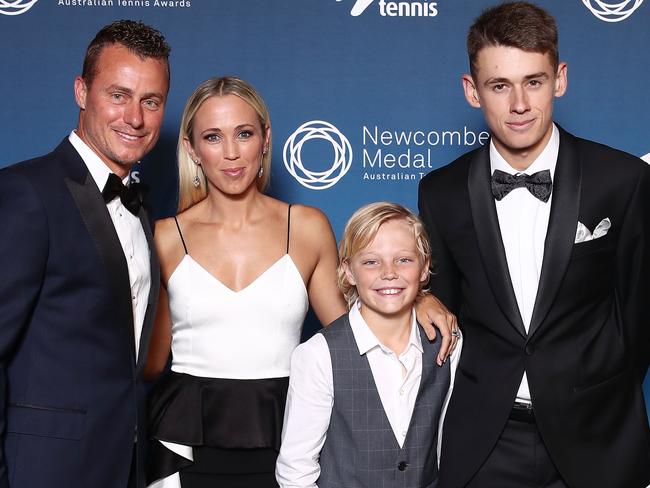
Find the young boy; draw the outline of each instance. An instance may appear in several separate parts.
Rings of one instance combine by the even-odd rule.
[[[353,487],[358,488],[435,487],[437,483],[437,455],[438,433],[460,348],[456,348],[449,361],[439,368],[435,363],[440,341],[430,343],[416,321],[413,306],[429,276],[430,248],[423,225],[413,213],[398,204],[374,203],[360,208],[348,221],[340,246],[339,285],[351,308],[349,313],[342,316],[293,352],[281,450],[276,467],[276,475],[281,487]]]

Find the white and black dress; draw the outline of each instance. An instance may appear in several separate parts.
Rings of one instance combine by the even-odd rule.
[[[280,444],[292,350],[299,344],[303,321],[308,309],[308,294],[301,275],[289,253],[290,206],[288,212],[286,253],[244,289],[236,292],[226,286],[193,259],[186,246],[176,221],[186,254],[171,276],[167,287],[172,324],[172,371],[152,390],[150,398],[150,442],[148,481],[154,488],[203,487],[277,487],[274,476],[275,462]]]

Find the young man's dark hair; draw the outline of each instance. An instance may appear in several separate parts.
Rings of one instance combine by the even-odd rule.
[[[524,2],[508,2],[485,10],[475,21],[469,30],[467,38],[467,48],[472,76],[476,78],[476,64],[479,51],[485,47],[494,46],[514,47],[527,52],[534,52],[549,54],[553,68],[557,69],[559,60],[557,27],[554,17],[544,10],[534,5]]]
[[[89,45],[84,58],[82,76],[87,84],[91,84],[96,73],[97,60],[103,48],[111,44],[121,44],[140,57],[164,60],[169,80],[169,68],[168,59],[171,49],[164,37],[159,31],[138,21],[128,20],[119,20],[104,27],[99,31]]]

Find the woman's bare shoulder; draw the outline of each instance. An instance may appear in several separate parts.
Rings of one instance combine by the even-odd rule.
[[[163,277],[168,279],[171,269],[175,268],[183,257],[185,253],[184,247],[178,230],[176,220],[172,217],[157,220],[155,224],[154,237],[156,248],[163,272]]]
[[[294,249],[302,251],[318,259],[325,253],[331,252],[331,250],[336,249],[336,240],[330,223],[326,215],[319,209],[314,207],[303,205],[295,205],[291,207],[291,233],[294,244]]]
[[[291,206],[292,223],[298,223],[301,230],[311,232],[320,230],[323,231],[332,232],[330,223],[327,217],[323,211],[315,207],[300,204],[296,204]]]
[[[166,243],[171,240],[174,235],[178,236],[178,232],[175,219],[174,217],[169,217],[167,218],[160,219],[155,222],[154,237],[156,241],[157,245]]]

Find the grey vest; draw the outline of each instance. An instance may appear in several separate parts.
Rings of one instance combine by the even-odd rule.
[[[441,367],[436,366],[435,359],[439,349],[439,340],[432,344],[426,338],[424,331],[420,328],[423,350],[422,377],[408,431],[402,449],[398,444],[382,405],[366,355],[360,355],[348,318],[346,314],[321,331],[329,347],[332,363],[334,394],[334,402],[326,440],[321,452],[320,461],[321,472],[317,484],[321,488],[434,488],[437,484],[437,456],[436,452],[438,428],[442,405],[450,383],[449,361]]]

